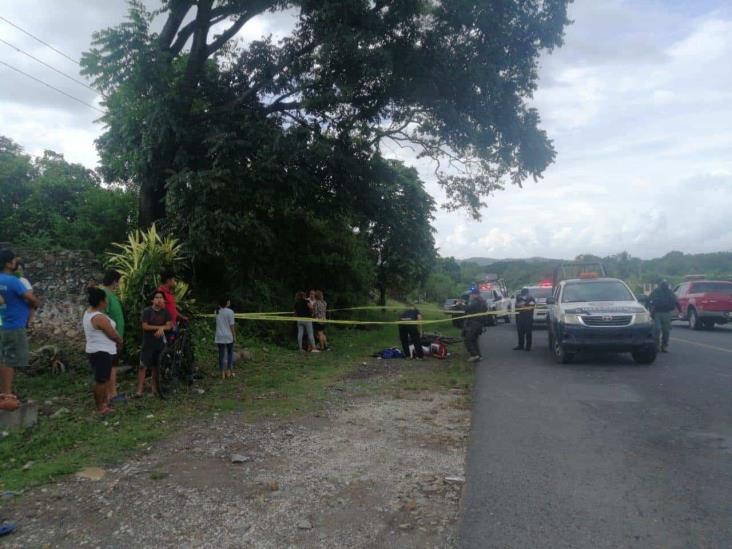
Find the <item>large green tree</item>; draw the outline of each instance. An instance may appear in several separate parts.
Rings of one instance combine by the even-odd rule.
[[[113,180],[125,180],[140,187],[139,222],[143,227],[166,216],[166,195],[171,175],[209,168],[210,134],[204,130],[221,117],[241,118],[245,112],[271,121],[283,128],[298,126],[314,140],[321,136],[359,144],[358,149],[375,152],[384,138],[413,144],[420,153],[442,161],[438,175],[447,192],[449,207],[466,207],[476,216],[483,198],[509,181],[519,185],[529,177],[539,177],[554,158],[553,146],[539,125],[539,113],[527,103],[536,87],[538,55],[561,44],[568,0],[229,0],[166,0],[157,13],[164,19],[160,33],[151,32],[152,17],[139,2],[131,2],[129,19],[121,25],[96,33],[93,49],[84,55],[83,66],[104,96],[106,131],[98,142],[104,173]],[[286,10],[294,14],[297,23],[286,37],[276,43],[268,36],[244,46],[232,42],[244,25],[261,14]],[[257,138],[242,126],[233,138],[246,142]],[[210,93],[223,85],[229,93]],[[217,67],[224,67],[227,78],[223,81]]]
[[[8,240],[20,245],[49,248],[85,249],[100,253],[108,249],[112,242],[124,239],[131,226],[135,210],[133,193],[122,188],[113,186],[103,186],[97,174],[81,165],[66,161],[63,156],[52,151],[45,151],[41,157],[33,158],[23,153],[22,148],[8,138],[0,136],[0,233],[0,240]]]

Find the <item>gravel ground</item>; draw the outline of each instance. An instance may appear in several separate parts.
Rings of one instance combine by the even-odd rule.
[[[464,458],[470,419],[463,390],[439,392],[408,391],[405,398],[346,396],[341,405],[325,413],[286,420],[247,421],[246,414],[219,415],[189,428],[121,466],[106,470],[100,481],[77,478],[33,490],[14,500],[3,500],[2,517],[17,522],[19,531],[3,540],[6,547],[248,547],[265,548],[378,547],[421,548],[453,546],[464,472]],[[239,455],[242,463],[231,463],[234,454]]]

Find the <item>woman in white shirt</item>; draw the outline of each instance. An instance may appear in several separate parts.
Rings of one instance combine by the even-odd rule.
[[[107,398],[113,358],[122,346],[122,339],[116,331],[115,322],[104,313],[107,306],[106,292],[102,289],[93,287],[88,289],[88,299],[90,307],[85,312],[83,318],[83,325],[86,342],[86,352],[94,374],[95,383],[94,394],[97,412],[101,414],[108,414],[112,411]]]

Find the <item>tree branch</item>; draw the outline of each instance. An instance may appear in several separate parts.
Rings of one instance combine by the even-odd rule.
[[[159,36],[159,41],[161,49],[167,49],[173,40],[183,20],[193,5],[192,0],[173,0],[170,5],[170,12],[167,20]]]
[[[246,10],[236,21],[232,26],[221,34],[217,36],[215,40],[208,46],[208,54],[210,55],[222,48],[249,20],[274,6],[274,0],[254,0]]]

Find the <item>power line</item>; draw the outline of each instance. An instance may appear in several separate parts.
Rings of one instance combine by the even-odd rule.
[[[47,87],[52,89],[65,96],[73,100],[99,112],[106,115],[105,111],[104,111],[92,105],[49,84],[44,81],[37,78],[11,65],[0,60],[0,64],[4,65],[14,71],[19,73],[40,83]]]
[[[61,75],[89,89],[89,90],[96,91],[96,90],[82,81],[77,79],[58,69],[16,46],[0,38],[0,42],[1,42],[21,53]]]
[[[0,19],[17,29],[41,43],[67,59],[79,65],[80,65],[79,61],[69,56],[48,43],[39,38],[15,24],[6,18],[0,15]]]

